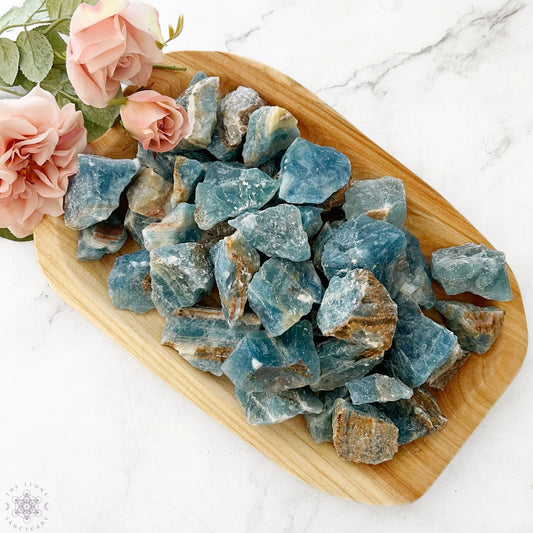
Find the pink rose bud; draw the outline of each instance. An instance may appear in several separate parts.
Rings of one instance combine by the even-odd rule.
[[[101,0],[95,5],[81,4],[73,14],[70,25],[70,36],[68,41],[66,65],[69,78],[79,97],[84,103],[100,108],[106,107],[107,102],[116,96],[122,82],[127,82],[140,86],[146,84],[151,74],[153,64],[162,61],[163,54],[156,44],[163,41],[157,11],[152,7],[143,3],[130,3],[124,0]]]
[[[164,152],[172,149],[186,136],[189,130],[189,122],[186,110],[173,99],[152,90],[144,90],[133,94],[127,98],[127,102],[121,109],[120,113],[123,125],[133,137],[140,142],[145,150],[151,150],[155,152]]]

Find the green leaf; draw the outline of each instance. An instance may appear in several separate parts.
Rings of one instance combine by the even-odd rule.
[[[0,238],[2,238],[14,241],[20,242],[29,241],[33,240],[33,235],[30,235],[26,237],[22,238],[18,238],[13,235],[7,228],[0,228]]]
[[[67,42],[61,36],[58,31],[58,27],[51,31],[45,33],[49,25],[45,25],[34,28],[42,33],[43,33],[52,46],[53,50],[63,57],[67,56],[66,55]]]
[[[83,2],[91,5],[95,5],[98,0],[46,0],[46,8],[49,14],[51,19],[55,19],[65,17],[70,17],[74,12],[79,5]]]
[[[17,38],[17,43],[20,53],[20,70],[29,80],[37,83],[44,79],[52,67],[54,56],[52,46],[45,36],[37,29],[29,31],[24,31],[19,34]]]
[[[40,8],[42,4],[42,0],[27,0],[19,7],[17,6],[10,9],[0,17],[0,28],[3,28],[9,25],[18,24],[22,24],[39,19],[34,19],[34,15]]]
[[[12,86],[17,75],[19,63],[19,58],[20,56],[18,48],[14,42],[6,38],[0,38],[0,77],[6,85]]]
[[[13,85],[17,86],[21,86],[24,89],[29,92],[36,84],[27,79],[19,70],[16,77]]]
[[[49,92],[54,93],[61,87],[62,71],[57,68],[52,68],[45,78],[40,82],[41,87]]]
[[[76,106],[81,110],[84,117],[84,125],[88,133],[88,142],[91,142],[104,134],[115,122],[121,109],[117,106],[111,106],[101,109],[92,107],[82,103],[80,103]]]

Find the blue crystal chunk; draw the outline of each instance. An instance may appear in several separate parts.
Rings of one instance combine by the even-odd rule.
[[[153,169],[144,167],[137,174],[128,188],[126,193],[129,209],[139,214],[152,218],[162,218],[168,214],[171,210],[170,194],[172,189],[172,184],[156,173]]]
[[[378,179],[357,180],[352,183],[345,193],[345,202],[343,208],[347,219],[354,219],[363,214],[378,220],[382,220],[399,227],[403,226],[406,216],[406,200],[404,184],[402,180],[389,176],[385,176]]]
[[[154,308],[154,304],[151,298],[149,252],[145,250],[140,251],[122,256],[117,258],[110,273],[108,283],[110,298],[114,307],[121,309],[128,309],[138,313],[144,313]]]
[[[334,233],[336,229],[340,227],[345,221],[337,220],[329,222],[330,221],[325,222],[320,231],[312,243],[311,247],[312,251],[313,263],[317,269],[322,270],[322,256],[325,244]]]
[[[503,301],[508,301],[512,299],[512,294],[506,268],[504,252],[492,250],[481,244],[468,243],[460,246],[440,249],[432,253],[431,260],[432,277],[441,284],[447,294],[454,295],[464,292],[470,292],[488,299]]]
[[[200,301],[202,297],[210,293],[214,284],[214,278],[212,269],[206,249],[202,245],[195,243],[182,243],[174,245],[157,247],[150,252],[150,269],[152,288],[152,298],[159,313],[165,316],[170,315],[174,310],[192,306]]]
[[[246,240],[253,246],[268,256],[285,258],[296,262],[310,259],[311,253],[307,235],[302,225],[301,213],[295,206],[283,204],[260,211],[241,214],[236,220],[231,220],[229,224],[242,232]]]
[[[304,416],[308,429],[312,437],[317,443],[332,442],[333,434],[332,422],[335,400],[339,398],[344,399],[348,398],[349,394],[345,386],[340,388],[319,394],[319,398],[323,403],[323,410],[319,413],[305,413]]]
[[[302,224],[304,230],[307,234],[308,238],[311,239],[321,230],[323,223],[321,216],[323,209],[315,206],[297,206],[301,216]]]
[[[206,172],[204,181],[197,186],[195,200],[197,207],[195,216],[198,226],[206,231],[218,223],[237,216],[245,212],[258,209],[268,202],[275,195],[280,183],[258,169],[250,168],[238,163],[215,162],[209,165]]]
[[[155,223],[160,222],[160,218],[152,218],[136,213],[128,208],[124,221],[124,225],[132,237],[139,245],[139,246],[144,247],[144,243],[142,231],[149,225]]]
[[[274,106],[263,106],[252,113],[249,120],[242,156],[245,164],[249,166],[257,166],[267,161],[277,155],[277,153],[288,148],[296,138],[300,135],[297,126],[297,120],[292,116],[290,112],[283,108]]]
[[[81,230],[107,219],[120,204],[120,196],[140,167],[139,163],[135,160],[127,159],[111,159],[94,155],[80,154],[78,158],[79,170],[70,180],[65,198],[65,223],[69,228]]]
[[[186,360],[193,366],[201,370],[219,376],[223,374],[221,366],[233,350],[247,333],[260,328],[260,322],[254,314],[246,314],[230,328],[225,319],[224,315],[220,309],[201,307],[193,307],[175,311],[167,317],[161,343],[174,348]]]
[[[454,346],[447,360],[433,371],[428,378],[425,383],[427,385],[434,389],[443,390],[471,354],[470,352],[463,350],[458,341]]]
[[[174,174],[174,181],[173,190],[171,196],[171,204],[174,209],[179,203],[188,201],[192,196],[198,183],[203,179],[205,172],[205,165],[199,161],[182,156],[175,157]]]
[[[222,365],[222,370],[239,389],[250,392],[260,392],[264,391],[277,393],[286,390],[306,386],[317,378],[320,372],[319,360],[313,342],[312,328],[310,323],[304,320],[299,322],[279,337],[272,338],[264,331],[260,331],[248,333]]]
[[[76,256],[77,261],[86,261],[97,260],[105,255],[118,252],[124,244],[127,238],[127,234],[122,221],[114,212],[107,220],[96,224],[80,231]]]
[[[323,294],[322,283],[310,261],[295,263],[285,259],[272,258],[266,261],[252,280],[248,288],[248,299],[251,308],[259,317],[264,327],[271,335],[278,336],[289,329],[311,310],[313,303],[319,303]]]
[[[290,146],[285,153],[281,164],[279,197],[288,202],[297,204],[310,203],[322,203],[330,196],[348,183],[351,170],[351,163],[345,155],[332,148],[317,145],[298,137]]]
[[[346,386],[350,393],[351,400],[354,405],[366,404],[377,402],[381,403],[396,401],[402,399],[409,399],[413,394],[412,389],[396,378],[381,374],[373,374],[371,375],[359,378],[346,383]]]
[[[153,171],[170,183],[172,183],[176,154],[170,151],[168,152],[153,152],[149,150],[145,150],[140,143],[138,145],[137,158],[142,166],[153,169]]]

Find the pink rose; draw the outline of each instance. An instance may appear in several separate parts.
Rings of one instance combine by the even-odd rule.
[[[146,84],[151,74],[153,64],[161,61],[164,55],[155,42],[163,42],[157,10],[144,3],[130,3],[124,0],[101,0],[94,6],[81,4],[73,14],[70,25],[70,37],[68,41],[66,65],[69,78],[77,94],[84,103],[100,108],[106,107],[107,102],[116,96],[122,82],[130,82],[138,86]]]
[[[61,110],[51,94],[37,87],[20,99],[0,99],[0,227],[6,227],[16,236],[21,238],[31,234],[45,214],[57,216],[63,213],[63,198],[66,192],[70,176],[76,173],[78,168],[77,155],[85,149],[87,136],[81,112],[76,111],[73,104],[67,104]]]
[[[145,150],[151,150],[155,152],[164,152],[172,149],[186,136],[189,130],[189,121],[185,109],[172,98],[151,90],[145,90],[134,93],[127,98],[127,103],[122,107],[120,112],[123,125],[135,139],[139,141]]]

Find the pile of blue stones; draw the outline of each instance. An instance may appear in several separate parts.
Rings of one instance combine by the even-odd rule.
[[[219,79],[198,72],[178,101],[190,112],[191,132],[169,153],[153,153],[139,148],[136,160],[113,160],[92,155],[79,155],[79,173],[71,179],[65,202],[65,223],[80,232],[77,258],[86,262],[120,250],[129,233],[142,249],[117,258],[109,276],[109,295],[114,306],[142,314],[154,308],[167,319],[161,339],[194,367],[217,376],[225,375],[234,383],[236,397],[251,425],[275,424],[303,414],[312,437],[317,443],[331,442],[344,460],[374,464],[392,459],[399,446],[439,430],[447,422],[426,386],[442,390],[471,352],[484,353],[496,342],[505,313],[498,308],[435,298],[431,280],[439,282],[448,296],[469,292],[487,299],[505,301],[512,299],[503,253],[472,243],[434,251],[429,268],[417,238],[404,226],[407,209],[403,182],[391,176],[350,182],[350,160],[334,148],[319,146],[301,138],[295,117],[283,107],[268,106],[252,88],[240,87],[220,98]],[[338,191],[345,192],[344,206],[327,210],[324,202]],[[422,312],[435,307],[443,318],[440,324]]]

